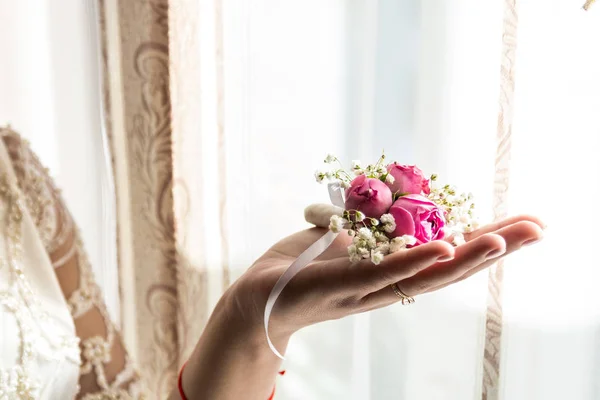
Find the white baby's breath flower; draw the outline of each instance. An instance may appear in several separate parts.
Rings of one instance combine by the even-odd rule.
[[[324,171],[317,170],[314,174],[315,178],[318,183],[322,183],[326,176],[326,173],[322,172]]]
[[[353,160],[352,163],[352,170],[356,176],[363,174],[365,172],[361,164],[360,160]]]
[[[406,248],[406,242],[403,237],[395,237],[397,238],[393,238],[390,242],[390,253],[394,253],[403,249]]]
[[[375,249],[376,251],[380,252],[384,255],[389,254],[390,250],[390,245],[387,243],[379,243]]]
[[[368,238],[367,243],[368,247],[372,249],[376,247],[377,246],[377,242],[375,238],[374,237],[369,239]]]
[[[356,253],[355,254],[351,254],[349,258],[352,263],[353,263],[361,261],[363,257],[360,255]]]
[[[348,189],[350,187],[350,183],[344,180],[341,180],[340,182],[340,186],[344,189]]]
[[[333,232],[335,233],[339,233],[344,229],[344,225],[345,225],[347,221],[341,217],[337,215],[333,215],[330,219],[329,229]]]
[[[417,240],[414,236],[408,235],[403,235],[402,237],[406,244],[406,245],[411,246],[415,245],[417,241]]]
[[[386,175],[386,179],[385,179],[387,183],[392,184],[395,182],[395,178],[390,174],[389,173]]]
[[[384,214],[380,217],[380,221],[384,224],[392,223],[396,223],[394,218],[391,214],[387,213],[389,214]]]
[[[360,212],[361,211],[356,211],[355,216],[355,220],[358,222],[364,221],[365,217],[364,213]]]
[[[351,237],[355,237],[356,233],[355,231],[351,229],[352,230],[348,230],[348,235]]]
[[[391,233],[396,229],[396,225],[395,222],[391,222],[393,223],[388,223],[384,224],[383,228],[385,232],[390,233]]]
[[[347,250],[349,255],[352,255],[357,253],[357,246],[353,244],[349,246],[348,246]]]
[[[370,229],[365,227],[363,227],[358,230],[358,236],[360,239],[367,240],[371,239],[373,237],[372,233]]]
[[[363,256],[358,253],[357,245],[350,245],[348,248],[348,254],[351,262],[357,262],[361,260]]]
[[[379,265],[384,258],[384,256],[381,252],[377,251],[372,251],[371,254],[371,262],[376,265]]]
[[[374,226],[378,226],[379,224],[379,220],[378,220],[374,218],[373,218],[371,219],[370,220],[371,224]]]
[[[326,158],[325,158],[324,162],[328,164],[335,162],[337,159],[334,155],[330,154],[327,154]]]
[[[452,244],[456,246],[459,246],[466,243],[464,238],[463,234],[459,233],[455,233],[452,240]]]
[[[378,231],[374,233],[374,236],[378,242],[382,242],[387,243],[389,242],[389,238],[384,234],[382,232],[378,232]]]
[[[361,258],[368,258],[370,252],[367,248],[363,247],[357,247],[357,254],[361,256]]]

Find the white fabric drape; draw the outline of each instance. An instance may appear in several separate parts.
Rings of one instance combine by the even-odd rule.
[[[32,143],[32,147],[49,169],[64,192],[64,197],[81,230],[96,275],[105,293],[107,308],[115,321],[119,321],[119,298],[116,260],[115,213],[112,179],[104,146],[101,105],[99,49],[95,3],[91,1],[64,0],[59,6],[48,0],[18,1],[0,0],[0,125],[9,124]]]

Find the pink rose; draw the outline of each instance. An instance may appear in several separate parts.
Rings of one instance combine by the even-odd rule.
[[[387,212],[393,201],[392,197],[392,193],[387,185],[378,179],[368,178],[364,175],[359,175],[351,182],[350,186],[346,191],[346,197],[345,206],[346,210],[356,210],[360,211],[368,217],[374,218],[378,218],[382,215]]]
[[[388,165],[387,169],[390,175],[394,178],[394,182],[388,185],[393,193],[404,194],[422,194],[420,193],[428,194],[430,193],[429,180],[425,178],[423,173],[417,166],[401,165],[395,162]]]
[[[443,228],[445,224],[445,220],[443,216],[443,211],[433,202],[421,195],[415,194],[410,194],[397,199],[390,208],[389,213],[395,218],[396,229],[391,233],[390,237],[396,237],[404,235],[409,235],[414,236],[417,240],[417,245],[444,238],[444,233]]]

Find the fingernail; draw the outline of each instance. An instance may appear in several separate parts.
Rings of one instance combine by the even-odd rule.
[[[541,238],[535,238],[537,239],[533,239],[523,242],[521,246],[529,246],[537,243],[541,241],[543,239]]]
[[[486,255],[486,259],[496,258],[497,257],[505,253],[506,249],[497,249],[491,251]]]
[[[443,262],[449,261],[453,259],[455,257],[451,255],[443,255],[438,258],[438,261]]]

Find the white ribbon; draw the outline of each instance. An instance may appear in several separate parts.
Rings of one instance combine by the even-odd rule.
[[[268,344],[273,353],[282,359],[286,359],[277,351],[270,338],[268,329],[270,316],[276,301],[285,287],[297,273],[303,269],[313,260],[325,251],[333,242],[338,234],[329,231],[303,252],[299,256],[285,271],[278,280],[272,289],[265,306],[264,321],[265,331]],[[329,183],[328,189],[331,202],[336,206],[344,209],[344,199],[342,193],[342,189],[339,183]]]

